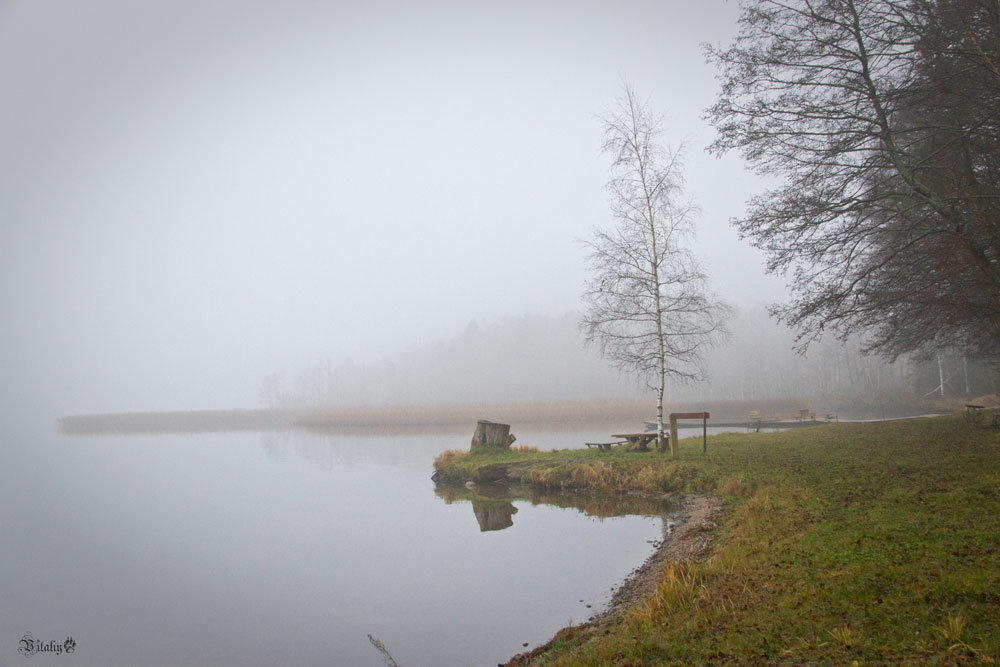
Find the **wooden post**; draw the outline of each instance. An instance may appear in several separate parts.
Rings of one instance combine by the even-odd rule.
[[[703,420],[703,455],[707,454],[707,423],[708,413],[704,413]]]
[[[678,457],[678,429],[677,416],[672,413],[669,420],[670,424],[670,430],[671,448],[672,458],[676,460]]]

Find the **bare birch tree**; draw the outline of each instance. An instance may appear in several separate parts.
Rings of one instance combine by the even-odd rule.
[[[706,274],[693,254],[681,244],[692,234],[695,206],[683,198],[682,150],[672,150],[660,144],[661,118],[653,116],[627,84],[614,110],[602,119],[604,126],[603,153],[611,157],[610,178],[607,185],[614,224],[610,229],[598,230],[590,244],[589,276],[583,297],[586,310],[579,324],[588,344],[595,344],[607,360],[621,371],[637,373],[657,395],[657,442],[659,451],[665,451],[664,398],[667,381],[692,381],[704,378],[703,353],[726,333],[725,322],[730,310],[708,290]],[[671,450],[676,458],[676,442]]]

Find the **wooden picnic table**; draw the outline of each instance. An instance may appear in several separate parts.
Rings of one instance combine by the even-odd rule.
[[[676,458],[676,449],[678,437],[678,431],[677,420],[697,419],[703,421],[703,453],[707,453],[707,421],[710,416],[710,412],[680,412],[669,414],[669,439],[665,441],[664,448],[671,442]],[[639,433],[613,434],[612,437],[625,439],[636,451],[648,451],[648,444],[657,439],[657,433],[644,432]]]
[[[625,439],[631,447],[633,447],[638,451],[648,451],[648,444],[657,438],[657,433],[650,433],[644,432],[642,433],[616,434],[612,434],[612,437]]]

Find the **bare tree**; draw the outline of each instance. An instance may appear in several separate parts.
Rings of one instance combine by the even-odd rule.
[[[831,329],[843,337],[860,330],[868,332],[869,349],[893,358],[902,353],[935,349],[935,341],[964,342],[980,356],[1000,357],[1000,135],[1000,4],[992,0],[748,0],[743,1],[739,35],[729,48],[707,50],[721,72],[722,92],[708,114],[719,132],[714,151],[739,150],[758,172],[783,179],[782,185],[754,199],[746,216],[736,223],[741,232],[767,253],[770,271],[791,274],[794,300],[774,312],[800,330],[803,347]]]
[[[612,158],[610,179],[607,184],[614,223],[611,229],[598,231],[590,244],[589,277],[583,297],[586,310],[579,324],[588,344],[596,344],[605,358],[621,371],[638,373],[656,393],[658,450],[665,451],[663,403],[667,380],[690,381],[703,378],[703,353],[725,333],[725,322],[730,310],[707,289],[707,277],[695,257],[682,243],[693,232],[694,205],[682,198],[681,150],[671,150],[660,144],[661,118],[652,116],[627,83],[615,109],[604,117],[604,153]]]

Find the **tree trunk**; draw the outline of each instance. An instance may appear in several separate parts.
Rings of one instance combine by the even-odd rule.
[[[939,374],[939,393],[940,397],[944,398],[944,385],[945,383],[943,367],[940,350],[936,351],[936,357]]]
[[[674,460],[678,458],[679,454],[678,439],[678,425],[677,418],[672,414],[669,421],[670,425],[671,453]]]
[[[478,449],[486,447],[501,448],[507,449],[517,439],[509,433],[510,425],[506,424],[496,423],[484,420],[479,420],[473,437],[471,443],[470,451],[475,451]]]
[[[663,412],[663,400],[664,390],[662,381],[657,391],[657,451],[660,453],[665,453],[667,446],[667,442],[665,439]]]
[[[967,361],[968,361],[967,355],[963,353],[962,361],[963,367],[964,382],[965,394],[967,396],[971,396],[970,381],[969,383],[968,365]]]

